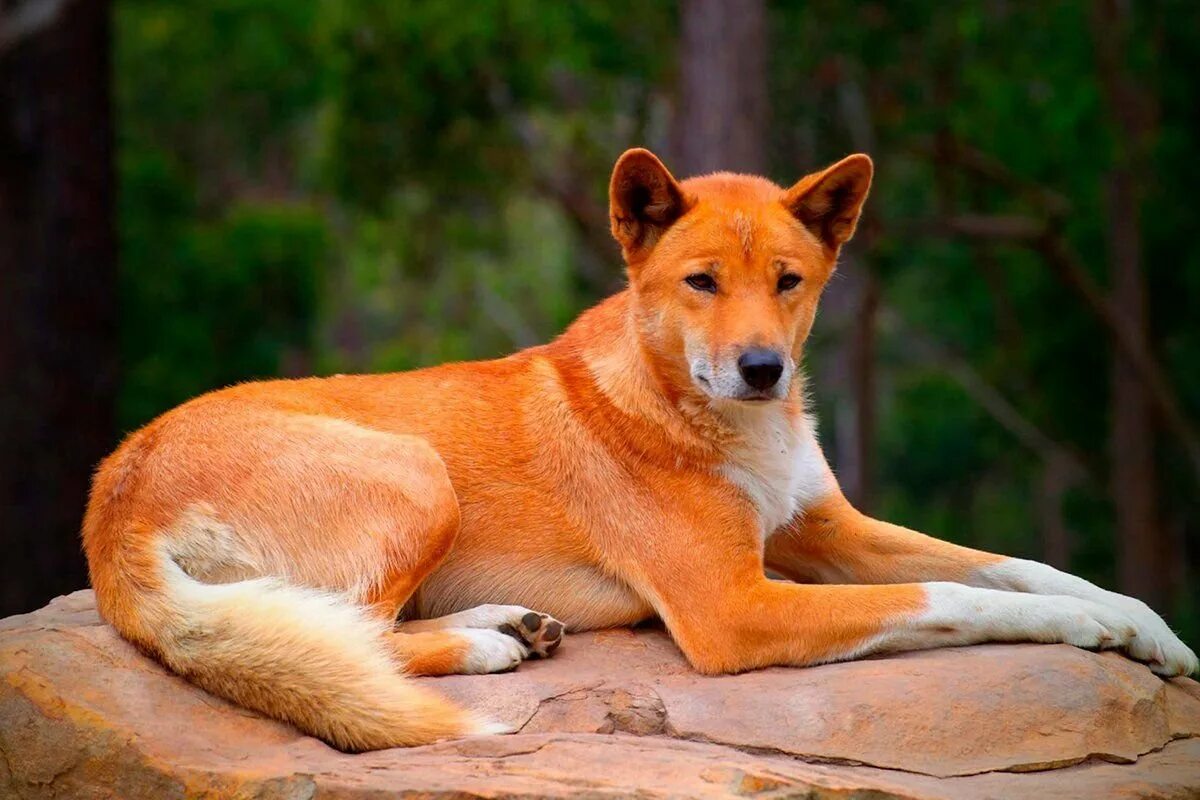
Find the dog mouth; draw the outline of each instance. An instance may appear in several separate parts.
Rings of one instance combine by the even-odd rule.
[[[727,399],[735,403],[742,405],[760,405],[770,403],[781,399],[781,395],[776,391],[772,389],[766,390],[759,390],[748,387],[745,391]]]
[[[761,391],[753,390],[732,396],[724,395],[715,391],[712,381],[706,375],[695,373],[691,375],[694,381],[703,391],[707,395],[714,400],[738,404],[755,405],[765,404],[781,399],[774,391]]]
[[[705,363],[692,363],[689,372],[693,385],[709,398],[716,403],[750,407],[762,406],[783,399],[786,395],[785,380],[772,386],[760,389],[749,385],[741,380],[733,381],[734,385],[729,385],[731,381],[723,380],[719,374],[715,376],[711,374]]]

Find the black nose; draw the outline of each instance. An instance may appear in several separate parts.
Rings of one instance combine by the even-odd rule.
[[[740,355],[737,362],[739,371],[745,382],[751,387],[760,391],[768,390],[777,383],[783,372],[783,362],[779,354],[772,350],[764,348],[752,348]]]

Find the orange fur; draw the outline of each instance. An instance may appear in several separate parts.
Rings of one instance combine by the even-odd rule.
[[[460,635],[446,630],[414,633],[395,633],[391,635],[390,642],[394,655],[403,665],[406,672],[411,675],[436,676],[461,673],[471,644]]]
[[[858,511],[838,492],[808,508],[768,542],[765,558],[767,566],[793,580],[826,583],[853,583],[882,584],[925,581],[936,575],[937,579],[968,583],[973,570],[1005,560],[1002,556],[958,546],[898,526],[872,519]]]
[[[553,615],[575,630],[624,625],[658,614],[695,668],[711,673],[844,658],[883,647],[881,636],[919,625],[930,596],[921,580],[965,580],[979,567],[998,559],[867,519],[845,503],[810,433],[799,372],[791,373],[774,401],[726,400],[731,364],[747,348],[769,348],[796,366],[841,245],[852,233],[872,175],[869,158],[855,155],[784,190],[764,179],[723,173],[677,182],[651,153],[635,149],[618,161],[611,184],[613,230],[627,262],[630,287],[585,313],[558,340],[496,361],[452,364],[408,373],[249,383],[210,393],[169,412],[129,437],[97,470],[82,533],[100,611],[127,638],[202,686],[350,750],[419,743],[480,730],[468,715],[406,685],[397,673],[443,674],[464,669],[470,640],[452,632],[392,634],[384,629],[401,608],[408,617],[441,616],[487,603],[525,605]],[[763,575],[765,561],[789,576],[890,585],[808,586],[770,581]],[[698,291],[687,278],[707,274],[719,289]],[[888,647],[933,646],[918,637]],[[712,371],[712,380],[696,378],[697,363]],[[795,287],[781,288],[784,275],[801,279]]]

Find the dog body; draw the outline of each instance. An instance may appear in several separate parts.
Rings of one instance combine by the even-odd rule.
[[[630,287],[587,312],[554,342],[497,361],[447,365],[409,373],[252,383],[213,392],[171,411],[129,437],[98,469],[82,533],[100,611],[121,633],[179,673],[212,691],[351,750],[413,744],[490,729],[485,723],[404,681],[398,673],[496,672],[556,648],[563,631],[621,626],[658,615],[695,668],[713,674],[777,664],[805,665],[881,652],[999,640],[1066,642],[1086,647],[1119,647],[1167,676],[1194,671],[1197,659],[1147,606],[1037,563],[973,551],[868,518],[849,506],[821,453],[798,366],[822,290],[856,222],[872,176],[869,158],[855,155],[784,190],[762,179],[721,174],[678,183],[651,153],[635,149],[618,161],[610,188],[613,228],[628,265]],[[768,580],[765,567],[794,581]]]

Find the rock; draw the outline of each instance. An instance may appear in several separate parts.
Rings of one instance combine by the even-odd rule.
[[[1163,682],[1143,666],[1111,653],[1095,654],[1064,646],[997,645],[926,652],[804,669],[769,669],[737,676],[703,677],[692,672],[664,633],[654,628],[571,635],[552,660],[528,662],[513,674],[419,679],[449,696],[520,728],[519,733],[351,756],[199,691],[139,654],[96,617],[91,592],[76,592],[35,613],[0,620],[0,798],[98,797],[141,798],[227,797],[298,798],[428,797],[727,796],[842,798],[1200,797],[1200,685],[1186,678]]]

